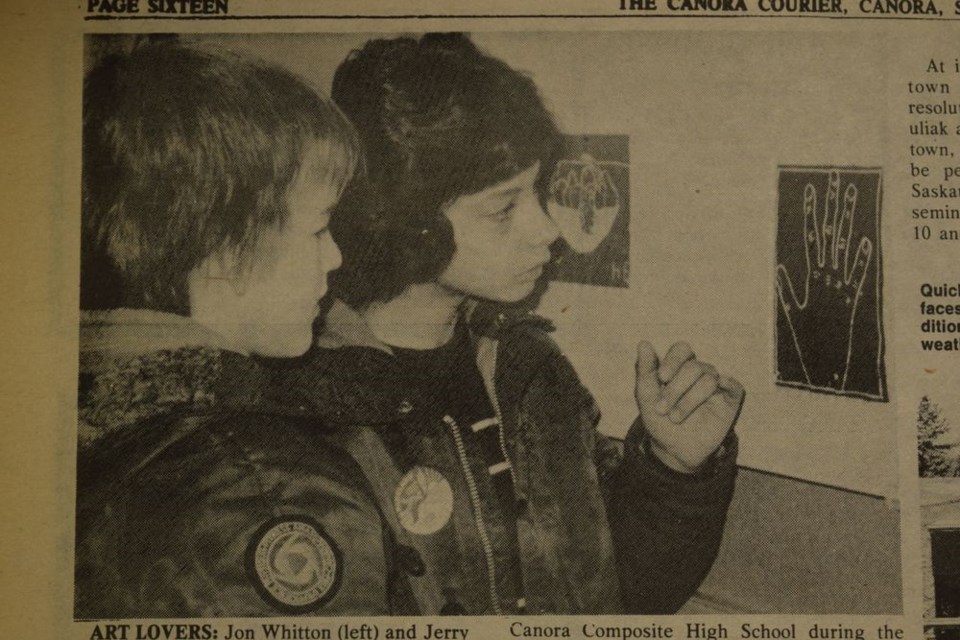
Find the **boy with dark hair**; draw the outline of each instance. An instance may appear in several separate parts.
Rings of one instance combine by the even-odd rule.
[[[384,600],[379,610],[395,614],[608,613],[664,613],[678,610],[706,575],[718,549],[735,473],[736,440],[731,432],[744,396],[739,383],[697,360],[687,345],[676,343],[660,362],[649,343],[638,345],[636,397],[641,412],[622,448],[598,433],[598,407],[546,331],[546,322],[526,312],[549,262],[558,230],[543,208],[544,180],[552,171],[560,136],[530,79],[483,53],[461,34],[371,41],[344,61],[335,75],[332,96],[359,129],[367,174],[352,185],[334,217],[334,233],[344,251],[344,263],[333,279],[334,301],[309,362],[290,382],[298,403],[324,411],[332,435],[364,472],[377,515],[362,518],[378,525],[364,534],[373,543],[343,561],[361,563],[377,573]]]
[[[451,224],[441,211],[461,195],[475,193],[512,177],[539,162],[543,167],[536,177],[540,193],[559,146],[559,131],[542,104],[533,82],[498,60],[483,56],[467,56],[452,46],[447,52],[435,44],[433,56],[423,54],[430,49],[411,39],[372,42],[343,62],[335,74],[332,92],[339,106],[361,127],[367,163],[367,180],[355,182],[342,209],[358,212],[360,217],[338,215],[336,234],[344,246],[345,265],[336,275],[338,297],[356,309],[397,297],[412,283],[430,282],[440,275],[452,258],[456,247]],[[429,36],[428,42],[443,43],[445,36]]]

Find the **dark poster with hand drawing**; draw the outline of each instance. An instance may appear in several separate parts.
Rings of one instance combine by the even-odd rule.
[[[879,169],[820,167],[780,167],[778,185],[778,226],[776,242],[776,384],[836,395],[851,396],[884,402],[888,398],[885,378],[882,312],[882,266],[880,236],[881,173]]]

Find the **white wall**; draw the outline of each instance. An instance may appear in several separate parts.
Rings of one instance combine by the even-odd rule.
[[[533,75],[564,130],[573,133],[628,133],[631,139],[631,287],[629,292],[555,283],[543,309],[560,324],[559,339],[610,419],[606,424],[627,425],[635,414],[632,398],[633,343],[639,338],[652,338],[661,350],[677,339],[688,340],[701,356],[737,376],[749,391],[739,427],[743,465],[871,493],[892,493],[896,483],[895,412],[891,405],[819,395],[773,386],[775,299],[773,283],[777,166],[781,164],[882,165],[885,94],[882,54],[875,39],[834,33],[798,35],[791,39],[757,33],[712,35],[691,32],[545,34],[520,38],[510,34],[486,34],[476,39],[491,52]]]
[[[605,412],[611,432],[623,431],[636,414],[631,392],[635,340],[650,338],[662,349],[678,338],[689,341],[701,356],[741,379],[749,393],[739,426],[742,465],[874,494],[894,495],[897,469],[894,439],[896,415],[893,405],[819,395],[773,386],[774,256],[777,165],[786,164],[882,166],[885,93],[882,53],[877,38],[838,32],[796,32],[795,37],[751,32],[715,34],[666,31],[640,33],[485,33],[474,36],[480,46],[533,76],[564,131],[571,133],[626,133],[631,138],[631,286],[629,291],[554,283],[542,309],[560,325],[557,337]],[[327,92],[335,65],[368,35],[221,36],[220,43],[284,63]]]

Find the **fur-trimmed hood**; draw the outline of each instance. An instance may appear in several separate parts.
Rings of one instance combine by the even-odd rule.
[[[224,404],[253,405],[262,402],[265,379],[264,370],[253,359],[229,350],[225,342],[218,334],[181,316],[146,310],[119,309],[105,312],[86,312],[81,316],[78,412],[80,445],[89,444],[107,433],[167,414],[178,413],[204,413]]]

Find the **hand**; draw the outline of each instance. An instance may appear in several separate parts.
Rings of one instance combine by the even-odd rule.
[[[559,162],[551,178],[550,195],[547,205],[551,218],[557,223],[566,242],[576,253],[583,254],[593,252],[607,236],[611,230],[620,208],[620,195],[609,172],[605,169],[589,154],[583,154],[579,160],[563,160]]]
[[[844,193],[841,212],[839,172],[831,170],[822,221],[818,219],[816,189],[809,183],[804,190],[803,221],[806,267],[799,296],[785,266],[778,263],[776,278],[777,295],[791,333],[807,383],[817,387],[843,390],[846,386],[850,364],[854,322],[874,247],[868,237],[861,238],[852,261],[850,253],[857,194],[856,185],[848,184]]]
[[[643,340],[638,344],[637,353],[635,396],[643,426],[651,438],[652,450],[664,464],[677,471],[693,474],[716,451],[734,425],[741,409],[745,393],[737,379],[719,374],[713,366],[699,361],[688,344],[679,341],[670,348],[661,363],[651,344]]]

